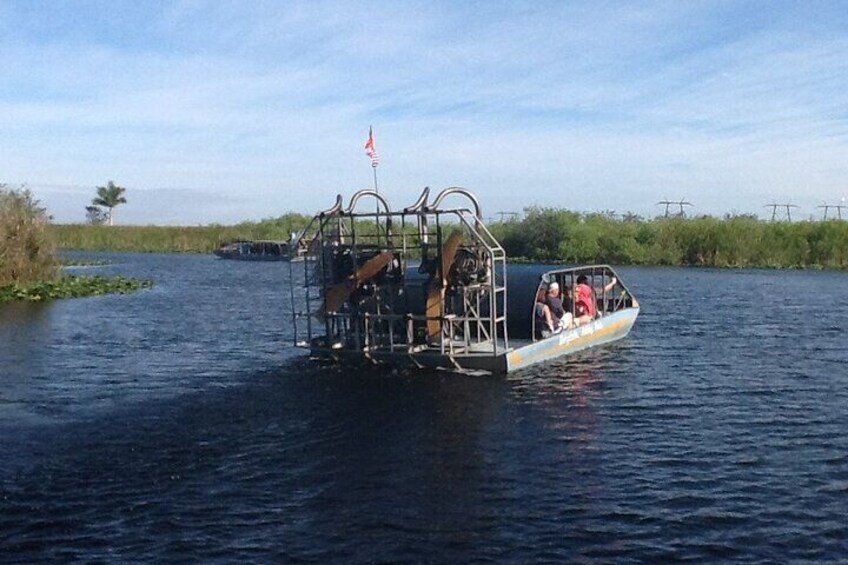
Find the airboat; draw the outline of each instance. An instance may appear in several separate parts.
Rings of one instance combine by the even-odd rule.
[[[259,240],[238,240],[225,243],[213,252],[218,258],[245,261],[302,261],[307,248],[307,243],[295,234],[291,241]]]
[[[295,345],[309,350],[318,359],[443,369],[456,372],[503,374],[621,339],[628,334],[639,313],[639,304],[609,265],[598,265],[553,269],[511,265],[508,273],[505,250],[485,225],[477,197],[465,188],[451,187],[440,191],[432,201],[427,187],[413,205],[393,211],[384,195],[372,189],[355,192],[346,207],[340,194],[333,206],[316,214],[299,236],[310,243],[302,261],[290,264],[290,296]],[[567,289],[585,278],[593,289],[592,297],[596,302],[596,314],[579,326],[566,328],[552,335],[541,331],[534,312],[539,291],[554,282]],[[563,302],[574,309],[573,295]]]

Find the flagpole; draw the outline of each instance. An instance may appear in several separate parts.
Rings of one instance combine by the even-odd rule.
[[[366,153],[371,160],[371,164],[373,172],[374,182],[374,189],[379,195],[379,191],[377,179],[377,175],[378,157],[373,137],[373,127],[369,125],[369,130],[368,139],[365,145]]]
[[[380,210],[380,204],[379,200],[375,200],[377,216],[375,218],[375,224],[377,236],[379,242],[380,230],[379,218]],[[379,191],[377,181],[377,168],[376,164],[372,164],[373,175],[374,181],[374,187],[375,191],[379,196]]]
[[[376,213],[375,220],[378,238],[379,240],[379,232],[380,204],[379,191],[377,177],[377,167],[379,163],[379,156],[376,149],[373,137],[373,129],[371,125],[369,127],[368,139],[365,144],[365,151],[371,161],[374,183],[374,190],[378,197],[376,200]],[[387,216],[385,221],[389,221]],[[386,210],[387,215],[390,211]]]
[[[378,197],[375,201],[376,207],[375,225],[377,234],[378,241],[380,230],[379,224],[380,214],[380,206],[379,191],[377,177],[377,168],[379,161],[379,157],[374,143],[373,134],[373,127],[369,126],[368,140],[365,145],[366,154],[367,154],[371,161],[374,183],[374,190]]]

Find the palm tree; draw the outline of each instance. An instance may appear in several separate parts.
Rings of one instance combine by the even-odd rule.
[[[113,226],[113,208],[120,204],[126,203],[128,201],[122,196],[126,189],[123,187],[117,186],[111,179],[106,186],[97,186],[97,197],[93,199],[92,203],[97,206],[108,208],[108,215],[109,225]]]

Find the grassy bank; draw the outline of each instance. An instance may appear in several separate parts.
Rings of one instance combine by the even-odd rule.
[[[73,224],[48,226],[51,241],[61,249],[104,251],[153,252],[208,253],[218,248],[222,243],[238,239],[273,240],[288,240],[293,232],[301,230],[311,218],[297,214],[287,214],[279,218],[258,222],[247,222],[231,226],[217,225],[190,227],[160,226],[114,226]]]
[[[749,216],[681,218],[665,218],[646,220],[629,216],[624,218],[603,214],[582,214],[562,209],[529,208],[523,220],[491,224],[490,228],[512,259],[539,262],[590,263],[609,263],[621,265],[664,265],[687,266],[848,269],[848,222],[836,220],[821,222],[764,222]],[[278,219],[228,226],[183,227],[59,225],[50,227],[51,240],[62,249],[156,252],[210,252],[226,241],[237,239],[285,239],[305,225],[309,218],[296,214],[289,214]]]

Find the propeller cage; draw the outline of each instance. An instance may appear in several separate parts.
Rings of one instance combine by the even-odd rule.
[[[412,358],[434,352],[449,356],[498,355],[509,348],[506,321],[506,258],[504,250],[484,225],[478,201],[468,190],[453,186],[440,192],[430,205],[429,189],[425,189],[413,205],[394,211],[384,196],[370,189],[354,193],[346,209],[340,195],[332,207],[315,215],[296,243],[311,250],[302,260],[290,262],[291,311],[295,344],[333,357],[351,351],[372,359],[382,353],[404,353]],[[465,200],[459,206],[447,207],[445,201]]]

